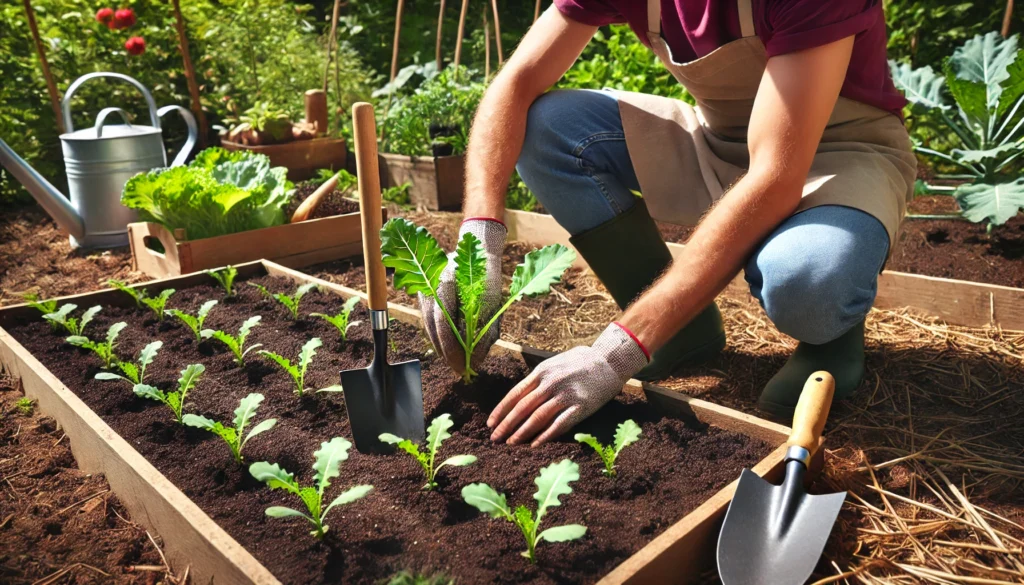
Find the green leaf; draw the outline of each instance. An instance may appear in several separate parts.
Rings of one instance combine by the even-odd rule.
[[[317,393],[326,392],[328,393],[343,392],[343,387],[339,384],[335,384],[337,385],[333,385],[320,389],[316,390]]]
[[[363,498],[373,490],[373,485],[357,485],[347,490],[336,497],[327,507],[321,516],[326,516],[329,511],[336,506],[348,504]]]
[[[249,318],[244,321],[239,330],[238,338],[240,346],[243,346],[245,340],[248,336],[253,328],[261,322],[261,316],[257,315]]]
[[[437,466],[435,472],[445,465],[456,466],[467,466],[477,462],[477,457],[472,455],[456,455],[447,459]]]
[[[493,488],[486,484],[482,483],[476,483],[465,486],[461,491],[462,497],[466,503],[487,514],[492,518],[497,518],[504,517],[512,521],[511,512],[508,507],[505,495],[497,493]]]
[[[405,291],[409,294],[422,293],[430,297],[436,298],[436,290],[441,274],[447,265],[448,258],[432,235],[424,227],[418,227],[410,221],[400,218],[393,218],[386,223],[381,231],[383,261],[384,265],[395,269],[393,284],[396,289]]]
[[[180,372],[180,376],[178,380],[178,389],[183,394],[194,387],[200,377],[205,371],[205,367],[201,364],[190,364]]]
[[[462,312],[466,328],[466,335],[467,339],[473,339],[478,326],[486,275],[486,260],[481,242],[474,234],[466,232],[458,243],[455,258],[455,279]]]
[[[118,375],[108,372],[100,372],[94,375],[94,379],[99,380],[110,381],[119,380],[123,380],[127,381],[131,383],[131,380],[123,376]]]
[[[273,506],[268,508],[264,511],[267,516],[276,518],[299,517],[305,518],[311,522],[316,523],[310,516],[299,511],[283,506]]]
[[[166,402],[166,396],[164,392],[157,388],[146,384],[136,384],[133,388],[133,392],[138,396],[162,402]]]
[[[539,522],[539,516],[535,522],[531,511],[525,505],[518,505],[513,513],[513,521],[524,533],[524,535],[532,535]],[[527,536],[528,540],[531,536]]]
[[[241,446],[244,446],[248,441],[256,436],[272,429],[276,425],[277,419],[273,418],[263,420],[251,429],[242,442]]]
[[[558,282],[565,271],[571,267],[576,258],[576,252],[560,244],[553,244],[527,254],[523,264],[518,265],[515,270],[510,291],[510,298],[517,299],[524,296],[530,297],[548,293],[552,285]]]
[[[141,351],[139,355],[138,362],[141,367],[141,369],[144,373],[145,368],[153,362],[157,355],[158,351],[162,348],[163,342],[158,340],[159,341],[154,341],[146,345]]]
[[[142,381],[138,367],[134,364],[130,362],[117,362],[117,367],[124,373],[124,377],[133,383],[141,383]]]
[[[318,289],[319,285],[311,282],[302,285],[298,287],[293,297],[296,303],[297,304],[305,295],[314,290]]]
[[[549,528],[541,532],[537,537],[538,539],[553,543],[569,541],[578,539],[585,535],[587,529],[585,526],[577,524],[572,524]]]
[[[322,497],[322,492],[312,487],[304,487],[299,490],[298,495],[303,501],[312,516],[318,519],[322,517],[321,511]]]
[[[343,305],[341,314],[348,318],[351,313],[360,302],[360,297],[354,296],[346,300]]]
[[[90,308],[85,311],[82,316],[80,320],[79,328],[79,332],[83,331],[88,323],[101,311],[102,307],[98,305]]]
[[[1006,114],[1015,103],[1024,93],[1024,48],[1017,51],[1013,61],[1008,65],[1006,70],[1008,77],[1001,84],[1002,91],[999,100],[998,114],[1001,116]]]
[[[538,489],[534,496],[538,503],[536,518],[538,524],[545,514],[548,507],[561,505],[558,497],[571,493],[570,483],[579,479],[579,469],[577,464],[568,459],[564,459],[561,461],[550,465],[541,469],[539,475],[535,480]]]
[[[240,434],[247,425],[255,414],[264,399],[264,395],[259,393],[251,393],[239,401],[239,405],[234,411],[233,425]]]
[[[316,349],[322,346],[322,342],[319,337],[312,338],[303,345],[300,351],[299,358],[299,367],[301,368],[301,372],[303,375],[316,353]]]
[[[330,485],[330,480],[339,476],[340,463],[348,459],[348,452],[351,447],[351,442],[341,437],[334,437],[328,442],[322,443],[320,449],[314,453],[315,462],[313,468],[316,472],[313,480],[317,485],[317,489],[320,494]]]
[[[937,109],[945,111],[951,108],[943,94],[945,86],[945,80],[928,65],[914,70],[909,64],[900,64],[890,59],[889,64],[895,86],[904,93],[907,100],[912,104],[928,109]]]
[[[961,106],[966,111],[980,120],[987,116],[986,111],[997,111],[1002,93],[1002,83],[1011,77],[1007,69],[1017,56],[1017,40],[1016,36],[1003,39],[998,32],[993,31],[983,36],[979,35],[967,41],[953,52],[947,61],[947,81]],[[965,83],[960,90],[949,80],[950,74],[958,82],[966,81],[972,85],[968,90]],[[967,104],[960,101],[961,95],[966,96]]]
[[[957,160],[968,164],[977,163],[983,163],[989,160],[1001,161],[1017,154],[1022,150],[1021,146],[1015,143],[1008,143],[993,148],[982,150],[972,150],[954,149],[950,152]],[[999,167],[998,161],[994,166]]]
[[[614,439],[614,452],[616,455],[621,452],[623,448],[637,441],[640,437],[642,433],[641,428],[631,418],[618,425]]]
[[[276,463],[272,464],[267,462],[254,462],[249,468],[250,474],[257,480],[264,483],[271,489],[282,489],[294,494],[298,495],[300,489],[292,474],[283,469]]]
[[[84,336],[78,335],[73,335],[68,337],[64,340],[72,345],[85,348],[90,349],[95,346],[91,340]]]
[[[249,285],[258,289],[263,297],[272,298],[274,295],[264,286],[260,284],[252,282],[248,282]]]
[[[210,300],[203,303],[198,310],[197,315],[200,325],[204,322],[212,308],[218,304],[218,300]]]
[[[969,220],[975,222],[987,221],[995,225],[1001,225],[1018,214],[1024,206],[1024,176],[1014,181],[995,185],[982,183],[960,185],[955,189],[954,196],[962,210],[963,216]]]
[[[182,423],[187,426],[203,429],[213,432],[216,424],[215,421],[208,418],[190,413],[182,416]]]
[[[454,424],[449,413],[445,413],[433,419],[427,430],[427,451],[432,461],[443,442],[452,436],[448,431]]]
[[[127,323],[123,322],[119,322],[114,324],[109,327],[106,336],[106,344],[112,348],[117,338],[122,330],[127,327]]]

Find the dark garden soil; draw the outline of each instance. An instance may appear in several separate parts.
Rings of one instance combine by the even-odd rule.
[[[433,360],[419,331],[399,324],[391,334],[399,350],[389,360],[423,359],[426,416],[450,413],[456,423],[441,455],[474,453],[480,460],[470,467],[444,469],[435,492],[420,491],[423,479],[419,465],[403,453],[378,457],[353,452],[327,493],[329,498],[352,485],[371,482],[376,488],[365,499],[335,510],[326,522],[332,527],[323,541],[314,540],[305,521],[266,518],[262,510],[271,505],[302,506],[296,498],[268,489],[231,461],[226,445],[208,432],[176,425],[166,406],[133,396],[125,383],[93,380],[99,360],[67,344],[44,323],[34,319],[11,327],[10,332],[80,397],[285,583],[371,583],[402,569],[444,571],[462,583],[580,583],[594,582],[769,452],[771,446],[742,435],[658,415],[636,396],[623,396],[577,427],[608,442],[616,424],[631,417],[643,427],[644,438],[619,456],[619,479],[604,478],[595,453],[567,438],[535,449],[490,443],[485,422],[490,409],[528,370],[518,358],[492,356],[473,385],[466,386],[439,360]],[[119,339],[118,354],[135,355],[147,342],[161,338],[165,345],[146,373],[149,383],[168,390],[185,364],[202,362],[207,370],[187,401],[186,411],[229,422],[240,398],[257,390],[267,397],[255,421],[277,417],[277,427],[247,444],[246,461],[276,461],[307,485],[311,480],[312,453],[331,436],[351,437],[342,394],[295,395],[288,375],[253,353],[241,370],[217,341],[197,345],[189,331],[175,321],[160,323],[136,308],[107,306],[89,328],[95,337],[117,320],[129,323]],[[309,371],[307,384],[317,388],[336,383],[338,370],[364,366],[372,348],[366,325],[353,328],[350,339],[342,345],[334,328],[321,320],[288,321],[284,308],[243,284],[237,296],[213,308],[206,326],[234,332],[243,319],[258,313],[264,318],[249,340],[291,358],[312,335],[326,340]],[[522,536],[510,522],[489,519],[461,501],[460,487],[472,482],[486,482],[508,495],[511,504],[533,504],[534,480],[540,468],[567,457],[580,464],[581,478],[546,518],[545,526],[577,522],[589,527],[584,540],[539,546],[536,567],[521,557]],[[177,291],[168,304],[193,312],[204,300],[221,296],[219,289],[205,285]],[[311,293],[302,300],[302,314],[339,311],[342,299],[326,293]],[[255,280],[277,292],[294,290],[292,282],[265,276]],[[360,307],[352,318],[366,323],[366,314]]]
[[[345,192],[334,190],[322,198],[310,218],[315,219],[359,212],[359,205],[357,201],[345,197]],[[312,195],[320,185],[320,181],[306,181],[296,185],[295,196],[285,209],[285,217],[289,218],[305,199]]]

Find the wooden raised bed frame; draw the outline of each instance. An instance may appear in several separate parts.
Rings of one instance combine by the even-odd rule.
[[[288,179],[294,181],[306,180],[314,176],[319,169],[329,169],[338,170],[346,168],[347,154],[347,146],[345,140],[340,138],[315,138],[306,140],[299,140],[278,144],[250,146],[224,140],[221,141],[221,146],[230,151],[245,150],[269,156],[272,166],[282,166],[288,169]]]
[[[940,318],[951,324],[972,327],[998,327],[1015,330],[1024,330],[1024,289],[990,284],[920,275],[886,270],[879,277],[875,307],[885,309],[913,308]],[[540,245],[559,243],[569,246],[569,234],[550,215],[508,210],[505,216],[509,239]],[[741,275],[736,277],[727,288],[745,294],[750,290]],[[675,257],[685,248],[683,244],[669,242],[668,247]],[[576,265],[585,268],[586,262],[579,256]]]
[[[380,153],[386,164],[387,174],[384,186],[390,187],[399,186],[407,182],[411,184],[409,191],[410,203],[417,207],[432,210],[456,210],[462,207],[464,189],[464,157],[460,155],[435,157],[429,156],[414,157],[387,153]]]
[[[135,520],[163,537],[168,561],[180,572],[188,565],[194,583],[275,585],[280,582],[263,566],[60,381],[2,327],[28,314],[37,319],[37,311],[24,304],[0,309],[0,364],[21,386],[27,396],[38,401],[39,409],[56,419],[70,439],[72,450],[83,472],[103,473]],[[600,585],[667,583],[684,583],[712,564],[717,531],[738,482],[733,481],[638,551],[602,579]],[[789,428],[672,391],[630,380],[623,390],[644,393],[649,401],[668,412],[757,438],[779,446],[753,468],[754,472],[776,483],[781,480]],[[268,261],[259,261],[237,266],[241,278],[267,274],[289,278],[296,282],[316,282],[326,291],[345,298],[366,296],[362,292],[336,285]],[[113,289],[60,298],[80,304],[127,305],[133,301],[125,295]],[[154,293],[169,287],[180,289],[208,281],[209,276],[199,273],[141,284]],[[547,356],[531,349],[500,341],[495,350],[521,355],[528,361],[537,361]],[[404,322],[419,326],[420,316],[417,310],[389,303],[391,315]],[[818,448],[812,472],[820,469],[823,449]]]
[[[264,259],[268,259],[286,266],[299,267],[362,254],[362,243],[360,213],[350,213],[342,215],[308,220],[294,224],[287,224],[197,240],[188,240],[184,230],[176,230],[173,234],[162,225],[149,222],[137,222],[128,225],[128,235],[135,269],[153,278],[163,278]],[[163,253],[153,250],[152,245],[155,239],[164,249]],[[382,216],[385,221],[388,213],[382,208]]]

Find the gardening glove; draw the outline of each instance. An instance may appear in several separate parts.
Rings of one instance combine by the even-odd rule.
[[[532,444],[536,446],[558,436],[595,412],[619,393],[626,381],[650,362],[650,355],[631,332],[618,323],[611,323],[591,346],[576,347],[543,362],[508,394],[493,411],[488,420],[488,426],[494,429],[490,439],[497,441],[511,435],[507,442],[513,444],[524,442],[537,435]]]
[[[481,299],[480,328],[486,324],[500,307],[502,288],[502,270],[501,263],[507,231],[505,225],[496,219],[482,218],[469,218],[463,221],[459,233],[459,240],[467,233],[471,233],[481,241],[486,262],[486,275]],[[419,302],[426,332],[435,349],[447,362],[455,372],[462,374],[465,369],[466,356],[435,300],[419,293]],[[440,300],[462,335],[465,331],[465,323],[460,310],[455,275],[455,253],[451,253],[447,267],[441,276],[437,291]],[[475,368],[486,356],[491,346],[500,336],[500,318],[486,333],[477,346],[471,359],[471,367]]]

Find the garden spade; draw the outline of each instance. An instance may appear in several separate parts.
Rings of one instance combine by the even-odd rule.
[[[373,107],[366,102],[353,105],[353,119],[364,258],[370,318],[374,342],[374,353],[369,368],[341,371],[341,382],[356,447],[361,452],[382,452],[393,448],[377,439],[381,433],[388,433],[402,437],[418,438],[425,434],[420,361],[415,360],[394,364],[387,363],[388,336],[387,285],[381,253],[381,197]]]
[[[743,470],[733,499],[729,506],[719,538],[717,554],[719,573],[724,585],[802,585],[810,576],[818,561],[846,496],[846,492],[826,495],[808,495],[804,487],[804,478],[827,418],[834,391],[834,380],[828,372],[820,371],[811,375],[805,384],[795,411],[792,432],[787,443],[785,478],[781,486],[772,485],[751,471]]]

